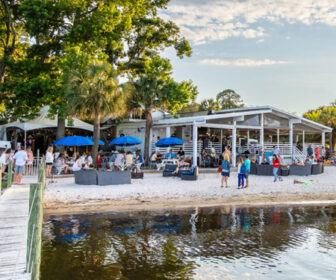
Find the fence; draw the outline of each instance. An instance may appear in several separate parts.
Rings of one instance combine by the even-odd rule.
[[[43,216],[43,201],[44,191],[46,183],[46,168],[45,161],[44,159],[40,165],[39,163],[38,172],[38,183],[34,184],[30,184],[29,203],[28,227],[27,240],[26,265],[26,272],[31,273],[31,279],[36,280],[40,278],[40,270],[41,254],[42,238]]]

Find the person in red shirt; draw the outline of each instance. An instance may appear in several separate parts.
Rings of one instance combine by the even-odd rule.
[[[277,155],[275,153],[273,160],[273,168],[274,182],[276,182],[277,181],[279,177],[278,178],[278,173],[280,165],[280,161]]]
[[[318,145],[315,149],[315,155],[316,161],[319,161],[319,149]]]

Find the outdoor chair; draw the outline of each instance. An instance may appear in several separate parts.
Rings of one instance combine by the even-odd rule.
[[[291,165],[290,168],[290,172],[289,170],[290,175],[305,176],[311,175],[312,173],[312,165],[306,165],[302,166],[298,165]]]
[[[84,185],[97,185],[97,171],[95,170],[80,170],[74,172],[75,178],[75,184]]]
[[[250,174],[255,175],[257,174],[257,164],[253,162],[251,162],[250,170]]]
[[[182,180],[197,180],[198,178],[198,167],[191,167],[191,169],[189,170],[183,170],[180,172],[180,176]]]
[[[273,176],[273,166],[271,165],[256,165],[257,173],[257,175],[266,176]]]
[[[178,165],[168,164],[167,164],[166,163],[165,168],[163,171],[163,177],[169,177],[178,176],[178,174],[176,174],[172,173],[176,170],[177,166]]]
[[[127,184],[131,184],[131,172],[128,170],[124,171],[100,171],[97,173],[98,181],[98,185],[102,186],[105,185],[114,185]]]
[[[314,175],[315,175],[323,173],[323,164],[314,164],[312,165],[311,174]]]

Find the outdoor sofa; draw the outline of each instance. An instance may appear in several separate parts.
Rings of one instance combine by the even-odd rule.
[[[166,164],[164,169],[163,172],[163,177],[169,177],[178,176],[178,174],[172,173],[176,170],[177,166],[178,165],[172,164]]]
[[[305,166],[297,165],[291,165],[289,171],[290,175],[305,176],[311,175],[312,173],[312,165],[303,165]]]
[[[197,180],[198,178],[198,167],[192,167],[191,170],[181,170],[180,172],[180,176],[182,180]]]
[[[311,167],[311,173],[312,175],[316,175],[320,174],[324,172],[324,165],[322,164],[313,164]]]
[[[80,170],[75,172],[74,171],[75,179],[75,184],[84,185],[109,185],[130,184],[131,182],[131,175],[129,170],[125,171],[107,171],[85,170]]]

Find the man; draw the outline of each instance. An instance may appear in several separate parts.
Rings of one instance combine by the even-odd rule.
[[[312,145],[309,145],[308,149],[307,147],[307,153],[309,157],[312,157],[313,156],[313,152]]]
[[[279,150],[276,146],[273,146],[272,154],[278,156],[279,156],[280,151]]]
[[[249,155],[245,155],[245,159],[244,163],[245,167],[245,172],[246,184],[245,188],[248,188],[249,181],[248,179],[250,172],[251,162],[248,156]]]
[[[13,158],[15,163],[14,176],[14,182],[12,183],[16,184],[21,185],[22,176],[23,176],[25,169],[25,165],[28,157],[26,151],[23,150],[22,147],[20,147],[18,152],[16,153],[15,154]]]
[[[175,155],[172,151],[172,148],[171,150],[170,148],[168,153],[166,153],[165,157],[168,159],[175,159]]]

